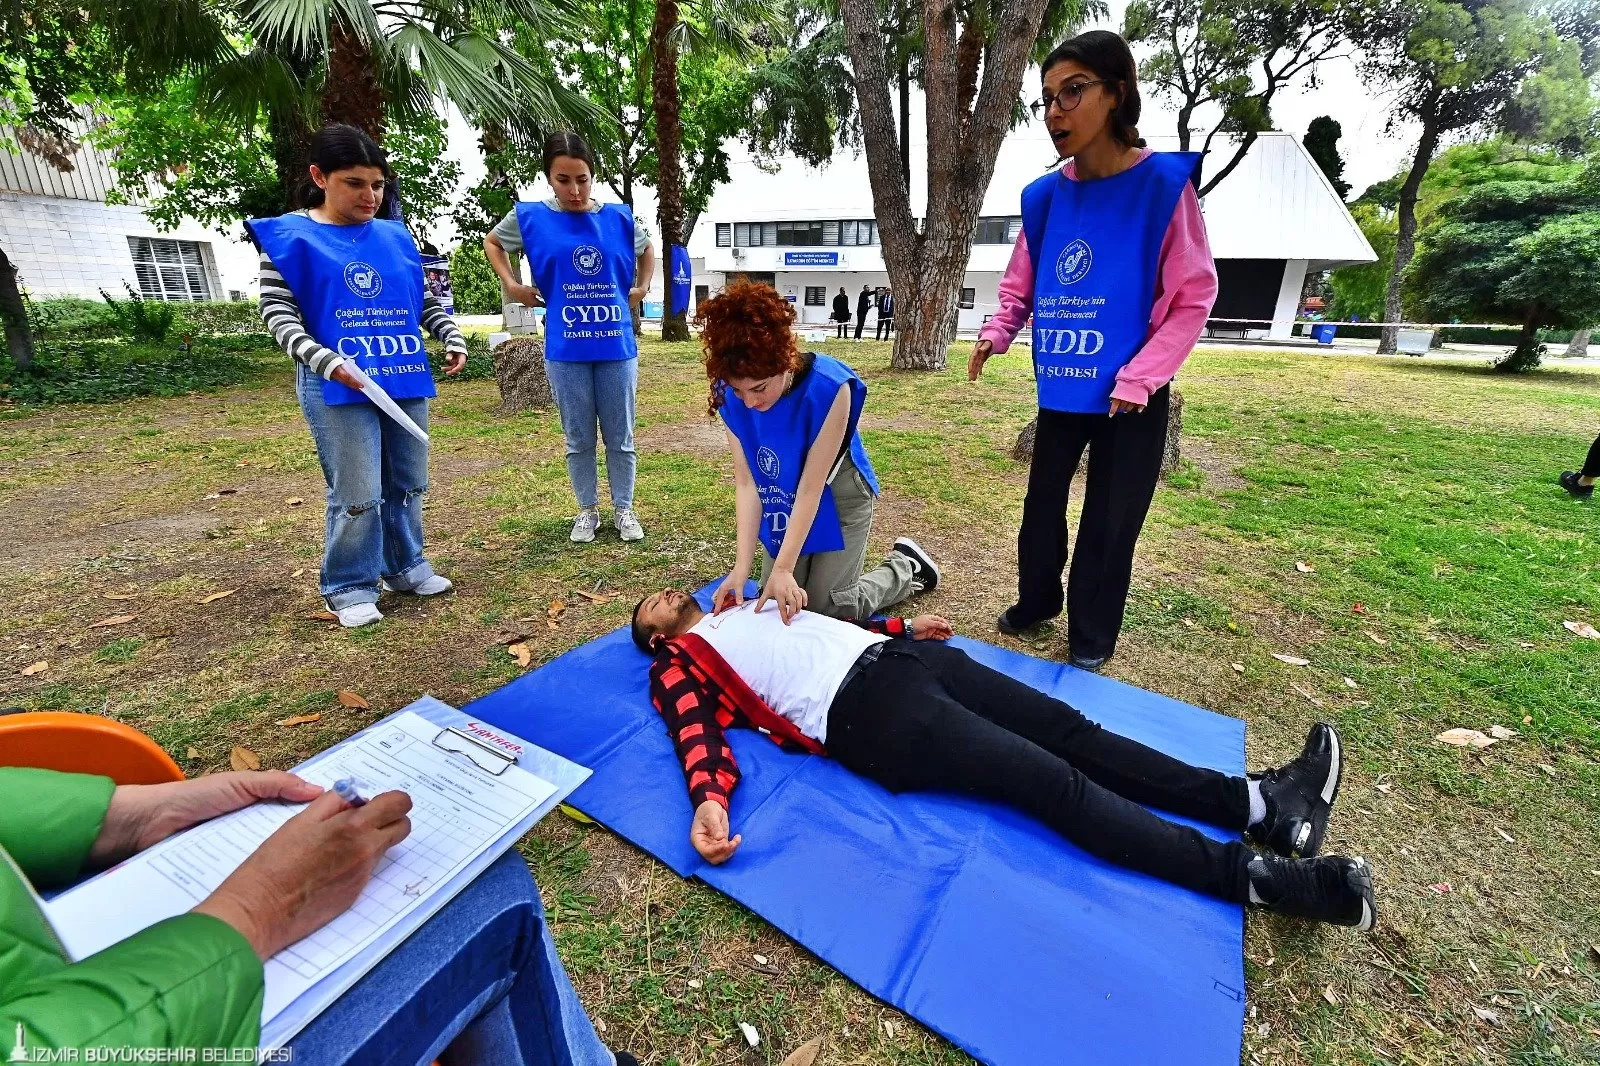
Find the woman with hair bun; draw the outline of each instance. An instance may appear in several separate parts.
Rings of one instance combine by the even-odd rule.
[[[795,342],[793,305],[769,286],[740,282],[700,305],[698,316],[709,388],[708,413],[723,419],[734,464],[736,488],[737,550],[735,566],[713,596],[716,613],[741,605],[758,543],[765,549],[757,611],[773,599],[787,624],[801,608],[838,617],[865,619],[917,593],[935,588],[941,575],[931,558],[910,537],[897,540],[891,553],[872,571],[862,574],[879,486],[857,429],[867,390],[861,378],[845,364],[825,354],[799,352]]]
[[[976,380],[989,356],[1004,353],[1031,313],[1034,323],[1032,349],[1039,403],[1035,441],[1018,542],[1018,601],[1000,616],[997,628],[1013,637],[1068,610],[1068,648],[1072,665],[1098,672],[1113,653],[1124,613],[1136,543],[1152,499],[1165,447],[1171,381],[1201,335],[1217,291],[1216,274],[1193,181],[1200,160],[1197,153],[1152,153],[1137,132],[1141,106],[1134,60],[1124,39],[1108,31],[1089,31],[1060,44],[1042,63],[1043,95],[1031,108],[1045,123],[1063,165],[1027,186],[1022,195],[1023,227],[999,290],[1000,309],[983,328],[969,363],[969,379]],[[1091,445],[1085,498],[1065,596],[1060,579],[1068,558],[1068,490],[1085,449]]]
[[[656,262],[649,233],[626,205],[599,202],[592,197],[595,158],[587,143],[574,132],[557,132],[546,138],[542,167],[555,195],[541,202],[519,202],[484,239],[484,251],[509,301],[529,306],[545,305],[545,366],[561,419],[569,476],[580,509],[569,535],[573,542],[592,542],[602,522],[598,506],[597,427],[604,438],[614,525],[623,541],[639,541],[646,535],[633,509],[637,457],[633,439],[638,368],[632,313],[648,291]],[[535,285],[525,285],[511,266],[509,255],[526,255]]]

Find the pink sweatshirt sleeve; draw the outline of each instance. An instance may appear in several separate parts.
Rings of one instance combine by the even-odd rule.
[[[1217,277],[1197,196],[1193,186],[1186,184],[1163,240],[1149,334],[1143,347],[1118,373],[1112,397],[1143,405],[1148,403],[1150,395],[1172,380],[1201,336],[1218,291]],[[1025,259],[1031,283],[1031,261]]]
[[[1032,311],[1034,288],[1034,271],[1025,233],[1019,233],[1010,261],[998,287],[999,310],[980,328],[979,339],[989,341],[996,356],[1006,352]]]

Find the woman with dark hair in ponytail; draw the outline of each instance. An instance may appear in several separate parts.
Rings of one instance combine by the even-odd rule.
[[[542,202],[519,202],[484,239],[485,255],[501,281],[508,304],[545,305],[545,366],[562,423],[569,476],[580,509],[569,534],[571,542],[592,543],[601,524],[598,500],[597,427],[604,440],[614,525],[622,541],[639,541],[646,535],[633,509],[637,457],[633,439],[638,363],[632,313],[649,290],[656,258],[649,233],[627,205],[598,202],[592,197],[595,159],[589,146],[574,132],[556,132],[545,141],[542,168],[555,194]],[[525,254],[535,285],[524,284],[509,258]]]
[[[1000,310],[982,329],[968,368],[974,381],[991,355],[1004,353],[1031,313],[1039,409],[1034,448],[1018,543],[1018,600],[997,621],[1002,633],[1017,635],[1067,610],[1070,661],[1080,668],[1097,672],[1113,653],[1124,614],[1135,548],[1158,479],[1167,430],[1170,382],[1200,336],[1217,292],[1216,274],[1193,181],[1200,157],[1192,153],[1153,153],[1137,133],[1141,105],[1134,60],[1124,39],[1109,31],[1090,31],[1059,45],[1042,64],[1043,93],[1031,110],[1044,120],[1062,164],[1028,186],[1022,194],[1023,227],[999,290]],[[1083,453],[1091,445],[1086,492],[1065,598],[1060,577],[1068,559],[1067,493]]]
[[[467,362],[464,337],[425,284],[416,244],[403,223],[378,216],[395,181],[384,151],[363,131],[350,125],[330,125],[311,137],[308,181],[302,192],[302,209],[276,217],[250,220],[245,227],[261,252],[260,311],[275,341],[296,360],[296,387],[328,486],[325,551],[318,584],[328,607],[346,628],[371,624],[383,618],[376,605],[383,588],[427,597],[451,590],[452,582],[435,573],[424,553],[421,498],[428,485],[428,447],[366,399],[352,365],[378,384],[420,428],[426,428],[434,383],[420,334],[424,328],[446,345],[445,373],[458,374]]]

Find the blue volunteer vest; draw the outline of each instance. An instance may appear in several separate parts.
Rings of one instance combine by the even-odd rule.
[[[317,342],[352,360],[393,398],[433,397],[436,390],[420,334],[424,283],[419,253],[409,231],[400,223],[377,219],[353,227],[320,223],[301,213],[247,221],[247,229],[288,285],[302,313],[308,331]],[[332,380],[323,380],[323,399],[329,406],[367,402],[362,393]]]
[[[721,408],[723,420],[740,443],[757,488],[762,507],[760,541],[774,559],[781,549],[807,455],[823,426],[841,385],[849,385],[851,401],[847,438],[850,456],[875,496],[880,490],[857,428],[868,388],[852,368],[829,356],[816,353],[812,367],[795,389],[766,411],[753,411],[735,397],[729,397]],[[817,512],[801,551],[803,555],[844,549],[843,533],[831,486],[824,486]]]
[[[635,278],[634,221],[631,210],[622,204],[604,204],[598,212],[567,212],[542,203],[518,202],[515,213],[534,282],[545,300],[546,358],[552,361],[593,362],[633,359],[637,354],[628,295]]]
[[[1141,350],[1149,331],[1162,244],[1185,184],[1190,181],[1200,160],[1199,153],[1153,153],[1129,169],[1108,178],[1085,181],[1069,180],[1057,169],[1028,185],[1022,193],[1023,226],[1034,268],[1033,355],[1040,408],[1067,412],[1107,414],[1117,372]]]

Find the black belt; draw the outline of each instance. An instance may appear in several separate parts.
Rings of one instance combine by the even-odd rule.
[[[877,661],[890,641],[881,641],[866,649],[855,661],[848,670],[837,692],[842,693],[848,685],[868,667]]]

